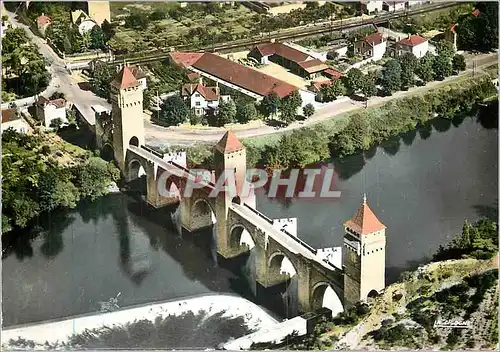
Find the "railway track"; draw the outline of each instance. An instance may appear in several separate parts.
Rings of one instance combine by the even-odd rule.
[[[319,35],[335,31],[355,28],[370,25],[376,25],[400,18],[408,16],[416,15],[456,6],[457,3],[450,2],[434,4],[420,8],[390,13],[375,17],[365,21],[358,21],[332,25],[327,23],[310,28],[306,28],[291,32],[283,33],[278,33],[266,37],[262,36],[257,39],[243,39],[215,45],[209,45],[197,48],[187,45],[179,46],[175,49],[180,51],[187,50],[224,52],[239,49],[247,49],[261,43],[270,41],[272,39],[280,41],[305,38],[309,36]],[[132,54],[116,55],[114,61],[108,63],[114,65],[126,62],[130,64],[140,64],[153,62],[162,60],[168,58],[169,50],[160,50],[136,56]]]

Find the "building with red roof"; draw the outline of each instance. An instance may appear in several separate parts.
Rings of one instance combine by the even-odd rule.
[[[38,29],[41,34],[44,35],[46,30],[51,23],[51,18],[42,13],[42,15],[38,16],[36,20]]]
[[[344,223],[345,230],[342,253],[342,258],[344,270],[350,274],[344,276],[344,290],[350,292],[349,299],[353,302],[345,302],[351,304],[361,301],[365,302],[371,297],[375,297],[384,291],[385,285],[386,227],[376,216],[368,205],[366,200],[366,196],[364,196],[363,202],[356,215]]]
[[[308,54],[296,49],[282,43],[273,42],[273,43],[260,44],[253,48],[248,55],[263,64],[273,62],[288,69],[293,73],[307,79],[311,79],[320,75],[320,73],[329,67],[318,59],[313,57]]]
[[[407,38],[401,40],[395,44],[395,51],[396,55],[400,56],[406,53],[410,53],[414,54],[417,58],[421,58],[428,52],[429,48],[428,40],[420,35],[416,34],[417,35],[412,35]]]
[[[444,34],[446,40],[447,40],[454,44],[453,45],[456,52],[457,49],[457,34],[456,30],[457,24],[453,24],[449,27],[448,27]]]
[[[185,101],[189,101],[189,105],[196,115],[201,116],[205,115],[210,109],[215,114],[218,109],[220,101],[229,101],[231,96],[225,95],[221,95],[218,85],[211,87],[207,87],[200,83],[189,83],[183,85],[181,89],[181,96]]]
[[[1,110],[1,133],[10,128],[16,131],[16,132],[24,134],[28,132],[30,128],[28,124],[22,117],[18,109],[16,108],[10,108]]]
[[[358,40],[354,44],[354,53],[362,56],[366,59],[371,58],[375,61],[380,60],[386,52],[387,46],[387,42],[381,33],[377,32],[366,36]]]

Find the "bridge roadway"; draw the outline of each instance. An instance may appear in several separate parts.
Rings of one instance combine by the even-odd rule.
[[[317,257],[317,250],[298,238],[285,231],[276,229],[272,224],[272,220],[257,210],[247,205],[241,205],[233,203],[228,209],[254,225],[264,232],[265,236],[268,236],[287,249],[293,254],[297,254],[316,263],[321,265],[325,269],[334,272],[339,270],[325,260]],[[194,182],[197,177],[190,170],[185,168],[170,161],[166,161],[160,157],[160,153],[155,152],[146,147],[131,146],[127,148],[132,152],[159,167],[160,167],[174,175],[186,178]],[[209,181],[197,180],[200,183],[209,188],[215,188],[215,184]]]

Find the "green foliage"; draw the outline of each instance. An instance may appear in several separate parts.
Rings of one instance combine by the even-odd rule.
[[[280,105],[281,100],[277,94],[273,91],[262,99],[259,106],[261,112],[265,117],[274,116],[277,112]]]
[[[98,96],[103,98],[108,99],[110,95],[110,85],[111,81],[115,78],[116,72],[113,67],[103,62],[96,62],[92,75],[89,82],[92,92]]]
[[[304,106],[303,111],[305,117],[308,118],[312,116],[314,114],[315,110],[314,106],[310,103]]]
[[[297,109],[302,105],[302,99],[298,91],[294,91],[287,96],[280,100],[279,109],[281,113],[281,120],[288,124],[296,120],[297,116]]]
[[[444,56],[439,55],[435,58],[433,68],[435,76],[436,79],[441,80],[451,75],[452,73],[452,65],[450,59]]]
[[[466,220],[463,226],[462,233],[450,242],[446,247],[440,246],[437,253],[434,256],[434,260],[438,261],[450,259],[458,259],[470,257],[478,259],[487,259],[492,257],[498,250],[498,224],[492,220],[486,219],[482,219],[470,225]]]
[[[466,62],[464,56],[459,54],[455,54],[452,61],[452,67],[454,72],[464,71],[466,68]]]
[[[90,158],[84,164],[73,167],[62,167],[49,157],[50,149],[38,135],[22,135],[12,130],[6,130],[2,135],[2,175],[3,179],[2,190],[2,231],[6,232],[16,227],[21,228],[25,227],[35,218],[45,211],[49,211],[61,207],[74,208],[80,199],[87,197],[94,199],[98,196],[104,194],[108,185],[119,178],[119,171],[113,164],[109,164],[98,158]]]
[[[131,12],[129,16],[125,19],[125,26],[129,28],[131,28],[143,30],[147,29],[149,21],[147,13],[144,12],[139,10],[134,10],[136,11]]]
[[[407,88],[414,86],[415,76],[415,72],[418,65],[418,61],[414,54],[410,53],[406,53],[400,58],[401,70],[401,83],[402,87]]]
[[[31,43],[23,29],[11,27],[5,31],[5,36],[2,40],[2,65],[6,72],[5,81],[9,85],[13,82],[14,89],[17,95],[22,97],[27,96],[31,96],[44,90],[48,85],[50,77],[46,69],[46,63],[44,58],[39,52],[37,47]],[[14,76],[10,78],[10,73]]]
[[[61,118],[56,118],[52,120],[51,120],[50,124],[49,128],[50,127],[56,130],[56,131],[60,129],[62,126],[63,122]]]
[[[413,337],[415,334],[416,329],[412,328],[408,328],[401,324],[399,324],[389,328],[387,327],[382,327],[372,333],[374,340],[378,342],[383,341],[391,345],[399,345],[404,346],[413,345]]]
[[[257,119],[258,115],[258,113],[254,103],[252,102],[239,102],[239,100],[236,104],[236,120],[240,123],[246,123],[252,120],[253,120]]]
[[[217,115],[217,122],[218,126],[223,126],[227,124],[235,122],[236,115],[237,113],[237,109],[235,104],[234,101],[230,100],[226,102],[220,101],[218,110]]]
[[[395,91],[399,90],[401,87],[401,74],[402,70],[401,65],[397,60],[391,59],[385,64],[381,81],[381,84],[386,94],[391,95]]]
[[[159,121],[157,121],[163,125],[170,126],[175,126],[182,123],[186,122],[191,114],[192,112],[179,95],[174,95],[167,98],[164,104],[161,106],[161,110],[159,116]]]
[[[451,61],[455,53],[455,50],[452,43],[446,40],[442,40],[438,42],[436,46],[436,50],[438,57],[442,57],[448,59],[446,60]]]
[[[363,84],[364,76],[362,72],[358,69],[357,68],[353,68],[348,71],[346,76],[345,77],[345,85],[350,94],[353,94],[362,89]]]
[[[367,99],[377,94],[377,90],[376,83],[377,78],[376,73],[372,72],[367,74],[366,74],[362,83],[361,90],[361,91],[364,96],[366,100]]]
[[[434,80],[434,72],[433,70],[435,57],[429,52],[419,59],[415,72],[422,81],[424,84],[433,80]]]
[[[495,48],[498,48],[498,3],[494,2],[477,2],[476,7],[480,12],[477,17],[470,13],[460,19],[456,28],[457,34],[457,44],[460,49],[469,50],[490,51]]]
[[[320,88],[321,98],[323,102],[329,102],[337,99],[337,97],[345,95],[347,91],[342,80],[340,79],[335,79],[330,85],[324,84],[320,86]]]
[[[90,32],[90,48],[93,49],[101,49],[105,47],[105,42],[106,42],[104,33],[100,26],[95,25]]]

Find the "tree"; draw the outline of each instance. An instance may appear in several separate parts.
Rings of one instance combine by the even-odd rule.
[[[306,118],[308,118],[312,116],[314,114],[315,110],[314,106],[310,103],[309,103],[305,105],[303,109],[303,113]]]
[[[453,58],[452,63],[452,67],[453,71],[459,73],[457,72],[464,71],[466,68],[466,62],[464,56],[459,54],[456,54]]]
[[[282,99],[280,105],[279,110],[281,113],[281,118],[284,122],[288,124],[296,120],[298,108],[302,105],[302,99],[298,91],[294,91]]]
[[[216,117],[218,126],[223,126],[226,124],[232,123],[235,121],[237,110],[234,101],[230,100],[226,102],[220,101],[217,114]]]
[[[420,79],[421,79],[424,84],[433,80],[434,80],[434,70],[433,72],[434,61],[435,57],[430,53],[428,51],[424,57],[420,58],[416,69],[416,73]]]
[[[415,72],[418,65],[418,61],[414,54],[410,53],[406,53],[400,58],[401,72],[401,83],[402,87],[408,88],[414,85],[415,77]]]
[[[480,45],[480,49],[484,51],[489,51],[498,47],[499,40],[498,39],[498,6],[499,6],[497,2],[477,2],[477,8],[480,12],[478,18],[479,28],[478,37]]]
[[[246,123],[257,118],[257,110],[254,103],[252,102],[241,102],[241,101],[237,103],[236,108],[236,120],[240,123]]]
[[[154,11],[149,15],[149,19],[152,21],[157,21],[165,19],[167,14],[163,11],[159,9]]]
[[[260,109],[262,113],[265,117],[273,116],[277,113],[278,109],[280,106],[280,100],[281,100],[277,94],[274,91],[269,94],[265,96],[262,100],[260,104]]]
[[[347,73],[345,80],[345,85],[351,95],[355,93],[361,89],[363,80],[363,74],[360,70],[356,68],[351,68]]]
[[[165,102],[161,107],[159,118],[160,122],[165,124],[169,126],[175,126],[179,124],[183,123],[187,121],[191,112],[190,110],[181,97],[177,95],[174,95],[167,98]]]
[[[365,74],[365,79],[363,81],[362,88],[361,86],[361,91],[365,97],[365,99],[367,99],[377,94],[376,80],[376,76],[374,73],[370,73],[366,75]]]
[[[455,53],[455,50],[452,43],[446,40],[442,40],[437,43],[436,47],[436,51],[437,55],[447,59],[451,62],[452,59]]]
[[[441,80],[451,75],[452,73],[452,66],[451,61],[447,56],[439,55],[435,58],[433,68],[435,75],[436,79]]]
[[[130,13],[130,15],[126,18],[125,22],[125,26],[129,28],[132,28],[144,30],[147,29],[149,21],[147,14],[142,11],[137,10]]]
[[[107,65],[103,62],[98,61],[95,65],[92,74],[90,81],[90,84],[92,92],[102,98],[108,99],[110,94],[110,82],[116,77],[116,73],[113,67]]]
[[[390,95],[395,91],[399,90],[401,86],[401,64],[396,60],[392,59],[386,63],[383,73],[381,83],[383,87],[385,92]]]
[[[98,25],[94,26],[90,32],[90,48],[93,49],[100,49],[104,48],[105,44],[105,38],[103,30],[99,27]]]
[[[62,127],[63,122],[61,118],[56,118],[52,120],[51,119],[50,126],[48,127],[52,128],[57,131],[58,130]]]
[[[104,20],[101,26],[104,36],[104,41],[107,42],[114,36],[114,31],[112,25],[108,22],[107,18],[106,20]]]
[[[29,41],[25,31],[21,28],[17,27],[9,27],[5,32],[5,36],[2,40],[2,48],[3,54],[7,53],[11,53],[25,44]]]
[[[342,80],[340,79],[335,79],[330,86],[329,89],[331,96],[333,96],[333,100],[340,96],[344,96],[346,93],[346,88],[344,85]]]

